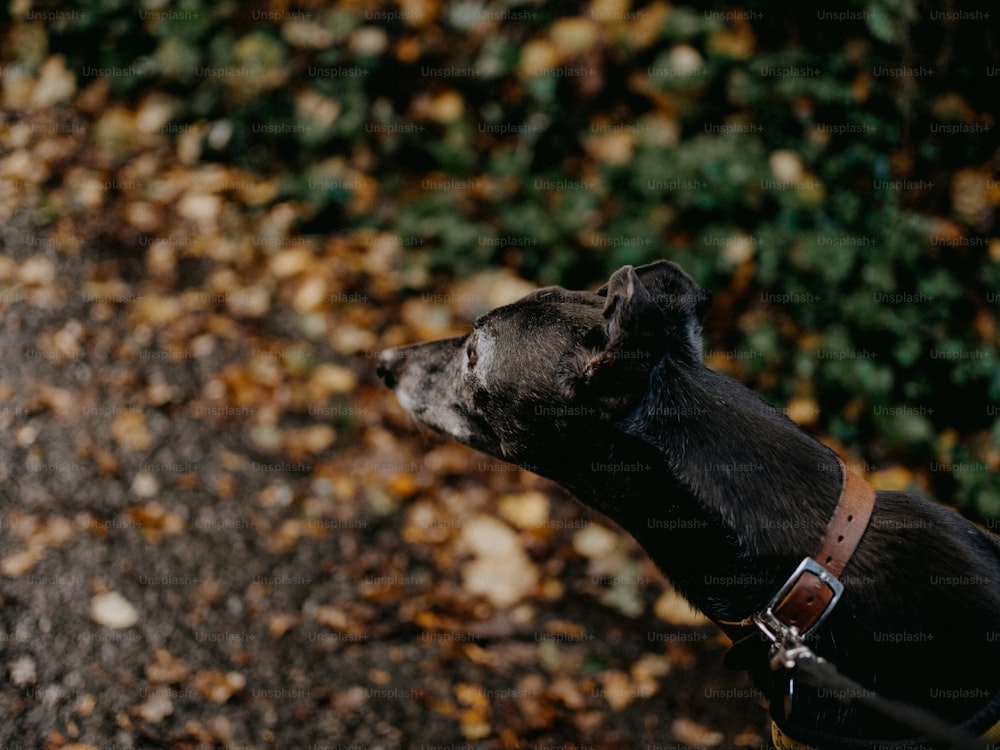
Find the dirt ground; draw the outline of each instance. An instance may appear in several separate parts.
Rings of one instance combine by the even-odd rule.
[[[182,275],[169,284],[147,279],[138,259],[91,247],[67,255],[34,238],[31,227],[14,221],[2,230],[2,253],[16,263],[4,273],[21,281],[4,292],[0,370],[0,716],[0,748],[312,748],[656,748],[761,746],[766,713],[744,677],[721,668],[725,645],[711,626],[694,624],[635,544],[546,481],[420,434],[375,381],[370,353],[343,357],[322,343],[310,343],[307,363],[294,354],[302,341],[280,305],[248,321],[217,307],[164,320],[142,305],[184,292]],[[507,594],[483,593],[481,577],[501,579],[515,559],[532,580],[513,580]],[[512,558],[498,560],[476,546],[475,536],[513,546]],[[334,326],[359,320],[346,296],[330,313]],[[399,312],[389,305],[372,320],[385,325]]]

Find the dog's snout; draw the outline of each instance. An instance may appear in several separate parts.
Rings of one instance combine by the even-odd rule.
[[[394,368],[398,358],[396,357],[394,349],[387,349],[380,353],[376,366],[376,373],[390,389],[394,389],[397,383],[397,376]]]

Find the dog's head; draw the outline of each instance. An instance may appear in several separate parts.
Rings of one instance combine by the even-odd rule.
[[[621,419],[637,406],[647,391],[651,374],[660,367],[689,367],[702,360],[700,318],[710,298],[676,263],[659,261],[645,266],[620,268],[597,292],[568,291],[560,287],[545,287],[479,318],[469,335],[387,350],[381,354],[377,373],[395,390],[402,406],[421,422],[454,439],[505,460],[536,468],[540,449],[581,430]]]

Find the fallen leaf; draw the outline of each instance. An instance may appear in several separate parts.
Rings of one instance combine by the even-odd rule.
[[[154,501],[141,505],[133,506],[128,509],[128,514],[131,520],[139,526],[144,537],[154,543],[159,543],[164,535],[176,535],[184,532],[186,525],[184,519],[177,513],[166,508],[158,502]]]
[[[309,379],[307,387],[317,401],[322,401],[332,395],[353,392],[357,386],[357,376],[349,369],[340,365],[328,364],[321,364],[314,369]]]
[[[224,673],[220,671],[200,671],[193,676],[192,687],[206,698],[217,704],[224,704],[236,693],[240,691],[245,687],[246,679],[241,673],[233,671]]]
[[[614,166],[626,166],[631,162],[635,143],[635,138],[631,132],[623,130],[597,134],[588,139],[585,144],[588,154],[598,161]]]
[[[112,439],[125,450],[143,452],[150,450],[152,446],[152,438],[147,429],[144,415],[141,411],[129,410],[121,413],[114,418],[110,427]]]
[[[613,710],[619,711],[629,705],[636,696],[629,676],[625,673],[618,670],[607,670],[600,673],[598,677],[602,684],[602,694],[605,700]]]
[[[155,327],[162,327],[176,320],[184,314],[185,309],[181,300],[175,297],[164,295],[147,294],[141,296],[134,302],[132,311],[138,322],[145,323]]]
[[[89,717],[93,712],[97,705],[97,697],[91,693],[86,693],[79,697],[74,706],[73,711],[78,715],[84,717]]]
[[[578,711],[582,709],[586,706],[586,701],[582,692],[575,681],[565,675],[560,675],[555,678],[547,690],[547,694],[563,703],[565,706],[573,711]]]
[[[596,42],[598,37],[598,27],[591,18],[580,16],[570,16],[557,19],[550,28],[549,35],[552,42],[562,55],[569,57],[581,54],[590,50]]]
[[[174,712],[174,708],[168,688],[161,688],[152,691],[143,702],[131,710],[132,714],[151,724],[158,723]]]
[[[154,649],[154,661],[148,664],[145,671],[147,680],[153,684],[170,684],[183,682],[189,676],[189,670],[183,661],[175,657],[163,648]]]
[[[805,171],[798,153],[788,150],[776,150],[769,156],[769,164],[775,180],[784,183],[791,183],[800,182],[804,175]]]
[[[660,596],[654,604],[654,614],[661,619],[673,625],[680,627],[695,627],[708,624],[710,622],[707,617],[695,609],[682,597],[670,588]]]
[[[506,495],[500,498],[498,502],[498,510],[501,515],[514,526],[521,529],[528,529],[541,527],[549,519],[550,503],[548,498],[544,493],[537,491],[531,491],[523,493]]]
[[[428,113],[431,119],[443,124],[448,124],[454,122],[460,118],[464,110],[464,102],[460,94],[453,90],[448,90],[438,94],[432,98],[429,106]]]
[[[712,730],[687,718],[677,718],[671,724],[671,732],[677,739],[685,744],[697,747],[713,747],[722,743],[725,738],[724,734],[718,731]]]
[[[497,607],[509,607],[533,591],[538,582],[538,571],[522,548],[516,534],[509,526],[491,516],[477,515],[463,528],[459,541],[459,546],[472,552],[476,557],[462,566],[463,585],[470,594],[483,596]]]
[[[619,536],[605,527],[592,523],[575,533],[573,540],[573,548],[579,555],[589,558],[599,558],[611,554],[619,545]]]
[[[316,608],[313,616],[316,621],[334,630],[342,632],[347,632],[350,626],[350,624],[347,614],[341,609],[328,605],[324,605]]]
[[[45,555],[45,548],[42,546],[34,546],[11,554],[5,557],[0,560],[0,573],[9,578],[16,578],[25,574],[32,570]]]
[[[534,39],[529,41],[521,47],[518,73],[523,78],[537,77],[559,65],[560,58],[558,50],[550,41],[543,39]]]
[[[35,108],[42,109],[50,107],[58,103],[69,99],[76,91],[76,76],[72,71],[67,69],[65,58],[61,55],[54,55],[46,60],[39,72],[39,76],[31,97],[31,103]]]
[[[646,653],[631,666],[630,673],[637,694],[642,697],[648,697],[653,695],[659,690],[660,684],[658,677],[664,676],[669,673],[671,666],[671,661],[662,655]]]
[[[280,639],[283,635],[298,624],[301,618],[297,615],[285,613],[278,613],[269,617],[267,624],[268,632],[272,639],[276,640]]]
[[[54,282],[56,274],[55,265],[47,258],[43,256],[33,256],[24,260],[17,268],[17,277],[19,282],[27,286],[48,286]]]
[[[810,425],[814,424],[818,421],[819,413],[819,407],[818,403],[815,399],[806,397],[797,397],[790,400],[787,406],[786,412],[789,418],[797,424],[802,425]]]

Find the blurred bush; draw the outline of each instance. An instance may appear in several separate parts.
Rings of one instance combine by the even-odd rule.
[[[407,0],[397,5],[342,2],[252,3],[82,1],[51,17],[29,0],[17,0],[7,6],[6,63],[35,72],[53,55],[63,55],[81,91],[107,80],[112,102],[136,107],[155,98],[171,112],[166,132],[186,163],[221,163],[278,179],[279,188],[264,204],[294,206],[298,233],[349,237],[374,230],[397,235],[410,266],[459,277],[499,264],[544,283],[591,285],[620,265],[669,256],[717,294],[709,327],[709,361],[758,389],[804,425],[877,463],[920,467],[933,492],[984,518],[1000,518],[1000,369],[997,358],[997,300],[1000,293],[1000,238],[996,237],[998,138],[995,119],[998,31],[994,18],[960,2],[854,1],[830,10],[749,2],[739,5],[593,0],[588,4]],[[435,283],[427,275],[409,274],[412,285]]]

